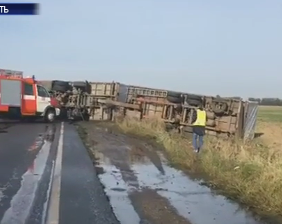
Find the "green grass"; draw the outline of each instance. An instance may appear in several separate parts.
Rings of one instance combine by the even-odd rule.
[[[261,106],[259,107],[258,116],[258,120],[266,122],[282,122],[282,107],[278,106]]]

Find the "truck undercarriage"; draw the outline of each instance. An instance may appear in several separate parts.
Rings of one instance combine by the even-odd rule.
[[[157,89],[135,86],[130,86],[114,82],[110,83],[88,82],[70,82],[54,80],[45,82],[46,87],[49,86],[50,93],[57,98],[61,105],[61,119],[84,120],[114,120],[116,116],[138,117],[140,119],[144,119],[152,117],[157,117],[179,129],[186,131],[191,131],[193,113],[195,113],[198,106],[203,105],[208,117],[207,126],[207,130],[208,134],[217,135],[219,134],[236,135],[242,136],[244,127],[244,121],[248,104],[241,99],[235,98],[227,98],[207,96]]]

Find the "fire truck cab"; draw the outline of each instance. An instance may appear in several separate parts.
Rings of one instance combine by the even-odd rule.
[[[52,97],[48,91],[36,81],[34,77],[30,78],[23,78],[22,74],[20,75],[11,75],[3,74],[2,75],[0,71],[0,118],[9,119],[23,120],[27,119],[30,120],[34,120],[39,118],[43,118],[47,122],[53,122],[60,113],[59,102],[53,97]]]

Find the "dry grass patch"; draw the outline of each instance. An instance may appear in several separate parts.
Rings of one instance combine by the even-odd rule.
[[[270,148],[276,148],[282,150],[282,122],[273,122],[260,121],[257,125],[257,132],[262,133],[264,133],[263,134],[260,139],[262,140],[264,144],[268,146]]]
[[[191,145],[191,141],[177,134],[172,134],[165,131],[165,127],[163,122],[157,119],[139,121],[127,118],[117,123],[125,132],[129,132],[144,136],[150,136],[155,138],[164,145],[172,163],[180,167],[185,168],[190,170],[197,169],[208,175],[213,185],[222,189],[230,196],[251,207],[262,214],[267,215],[271,214],[282,215],[282,152],[280,147],[265,147],[255,141],[246,145],[241,142],[212,138],[207,136],[205,142],[205,147],[197,157],[193,152]]]
[[[261,133],[263,134],[260,139],[263,143],[263,144],[268,146],[268,148],[282,150],[282,107],[280,106],[260,106],[258,116],[257,133]]]

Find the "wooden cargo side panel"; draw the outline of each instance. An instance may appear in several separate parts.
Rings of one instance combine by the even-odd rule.
[[[111,82],[110,83],[104,82],[92,82],[90,83],[91,87],[91,95],[93,95],[99,97],[116,97],[117,93],[117,88],[116,90],[117,83]]]
[[[231,108],[229,109],[231,109],[233,113],[231,114],[236,115],[240,113],[240,110],[239,112],[240,105],[240,101],[236,101],[234,100],[231,105]]]
[[[131,95],[138,95],[152,97],[160,97],[164,98],[168,96],[167,95],[168,91],[166,90],[150,88],[138,86],[129,86],[128,90],[128,94]]]
[[[143,106],[143,117],[153,117],[162,118],[163,116],[164,105],[161,105],[149,103],[144,103]]]
[[[168,103],[166,99],[162,97],[155,97],[146,96],[137,98],[134,99],[135,103],[136,103],[142,104],[142,111],[143,117],[150,117],[165,118],[165,113],[167,106]]]
[[[231,114],[227,116],[227,115],[220,117],[219,116],[216,120],[216,130],[223,132],[234,134],[236,134],[237,131],[238,133],[238,128],[242,128],[237,126],[240,118],[239,119],[240,112],[241,114],[241,109],[240,105],[242,101],[234,100],[233,99],[230,106],[229,104],[229,111],[233,113],[229,113]]]
[[[220,117],[215,120],[216,125],[215,128],[217,130],[220,132],[236,133],[236,129],[237,117],[233,116],[222,116],[224,117]]]
[[[168,91],[166,90],[157,89],[149,88],[138,86],[134,86],[130,85],[132,86],[128,86],[127,94],[127,98],[126,102],[133,103],[133,100],[137,97],[143,97],[147,99],[163,99],[163,100],[167,97]]]
[[[163,106],[167,104],[171,104],[164,98],[156,97],[140,97],[136,98],[133,98],[132,103],[138,104],[143,103],[151,104],[154,105]]]
[[[239,100],[235,100],[224,98],[220,98],[223,102],[227,103],[228,107],[228,114],[232,115],[234,116],[238,114],[239,110],[240,101]],[[209,96],[204,96],[205,105],[203,106],[208,110],[212,110],[212,105],[215,99],[215,97]]]

